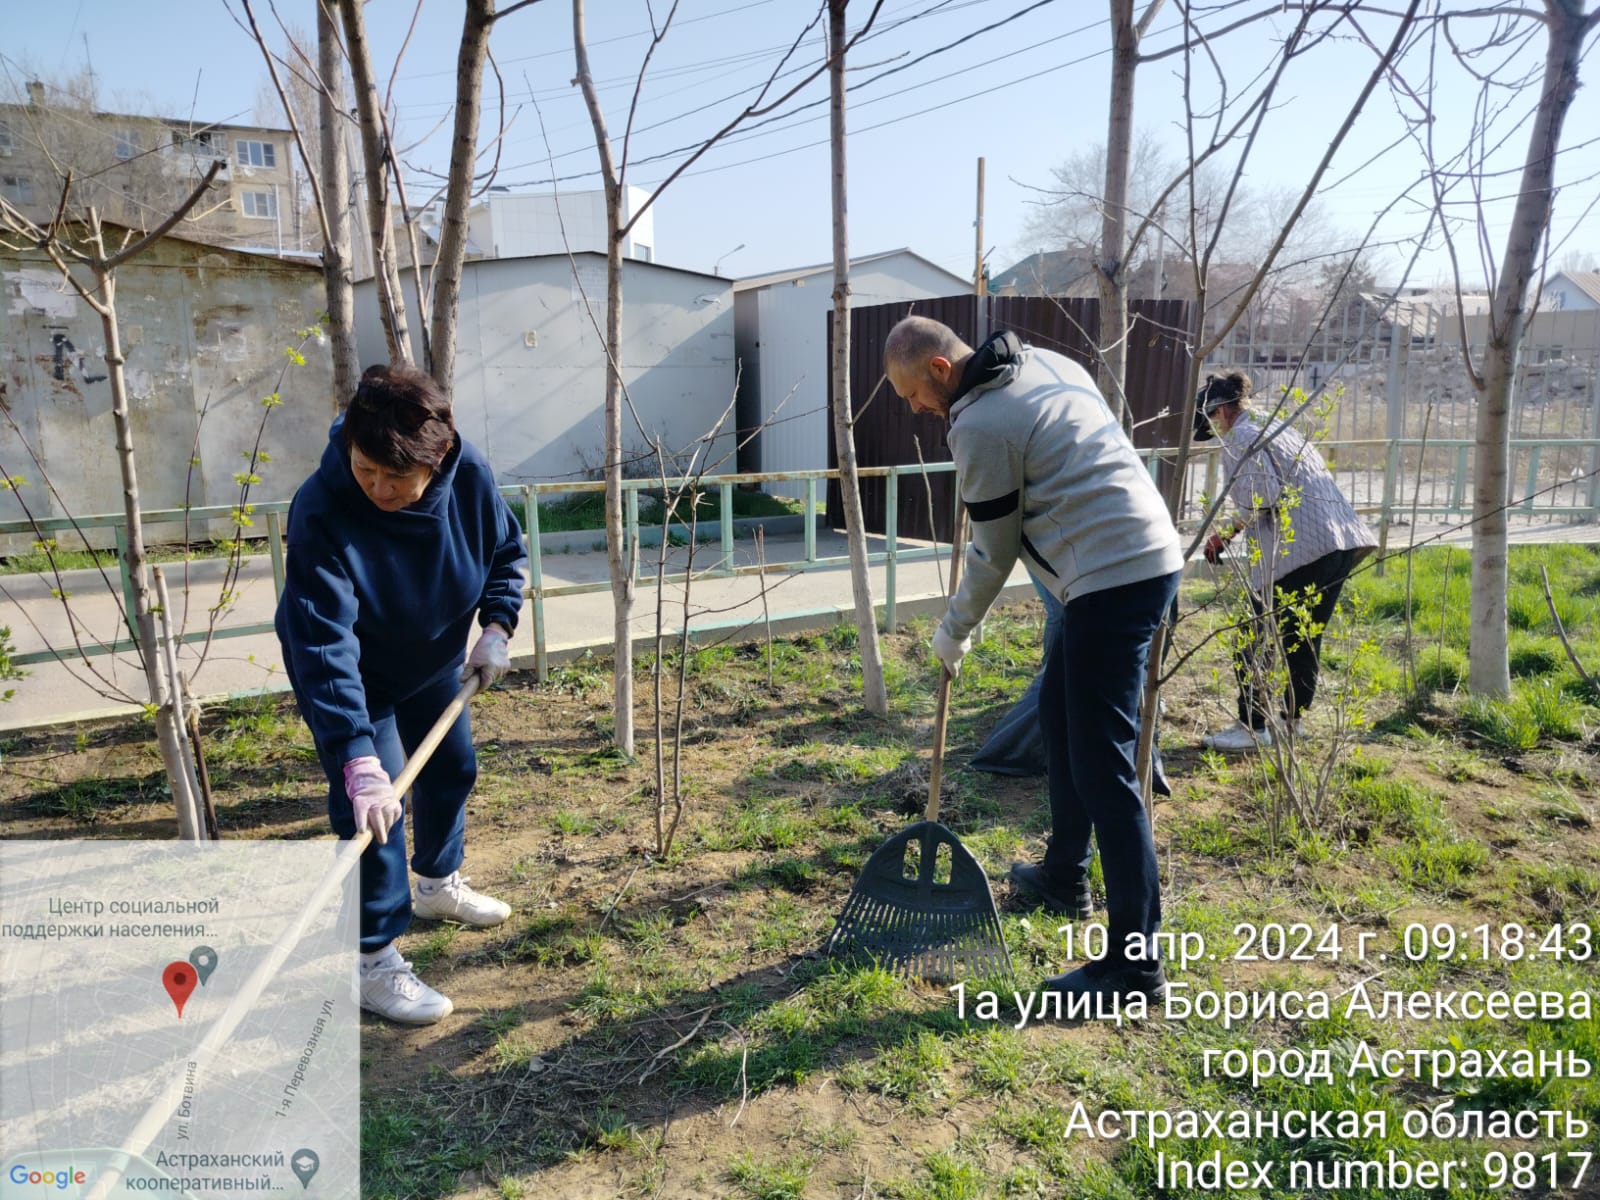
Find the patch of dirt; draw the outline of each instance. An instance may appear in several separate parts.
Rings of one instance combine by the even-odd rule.
[[[850,682],[848,643],[828,635],[797,640],[771,689],[762,646],[740,647],[707,660],[696,677],[680,768],[687,803],[672,856],[653,860],[655,773],[650,680],[637,683],[637,760],[626,762],[609,751],[609,670],[596,663],[558,671],[545,686],[515,676],[472,707],[481,781],[468,808],[467,875],[515,909],[506,925],[480,932],[418,921],[399,947],[456,1004],[452,1016],[423,1030],[363,1019],[363,1100],[418,1115],[423,1140],[448,1143],[451,1123],[465,1130],[462,1163],[418,1194],[488,1200],[511,1175],[532,1195],[693,1197],[731,1194],[727,1163],[746,1149],[769,1161],[793,1155],[810,1160],[810,1196],[854,1197],[876,1182],[914,1172],[933,1150],[983,1145],[987,1171],[1004,1171],[1018,1154],[1010,1141],[984,1129],[997,1104],[958,1081],[926,1111],[840,1082],[840,1071],[872,1061],[892,1031],[878,1022],[819,1046],[819,1059],[764,1090],[698,1085],[679,1068],[710,1048],[737,1059],[743,1038],[734,1010],[774,1017],[798,991],[867,853],[918,815],[926,796],[932,689],[924,632],[885,637],[884,655],[909,681],[888,719],[866,715]],[[1174,795],[1153,810],[1169,903],[1240,900],[1315,883],[1324,897],[1352,896],[1366,880],[1357,860],[1293,861],[1280,880],[1191,849],[1182,832],[1203,817],[1248,827],[1255,819],[1247,767],[1219,774],[1198,751],[1199,734],[1231,719],[1231,678],[1215,646],[1168,684],[1163,736]],[[0,819],[7,838],[168,838],[176,832],[147,727],[131,720],[12,737],[0,766]],[[1401,739],[1367,747],[1400,777],[1441,795],[1460,834],[1528,867],[1600,861],[1593,750],[1571,747],[1519,756],[1516,771],[1478,753],[1467,778],[1445,778],[1437,750]],[[324,785],[304,727],[288,699],[207,714],[219,824],[227,838],[325,838]],[[945,819],[965,838],[1048,826],[1044,780],[977,776],[961,767],[1028,678],[1026,667],[992,689],[956,690]],[[1131,1035],[1098,1028],[1028,1030],[1029,1045],[1097,1044]],[[1495,919],[1494,896],[1475,891],[1437,910],[1436,919]],[[1016,640],[1037,639],[1037,612],[1019,608],[990,618],[1012,623]],[[940,988],[912,990],[927,1013],[951,1006]],[[1542,797],[1559,775],[1570,812]],[[1016,853],[1037,853],[1037,834],[1018,834]],[[985,867],[998,880],[1006,867],[998,851]],[[1432,919],[1409,907],[1389,920]]]

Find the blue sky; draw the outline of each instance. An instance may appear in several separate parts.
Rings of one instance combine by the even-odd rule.
[[[906,245],[962,276],[973,269],[976,159],[986,157],[985,245],[997,270],[1029,251],[1022,225],[1053,164],[1104,139],[1109,37],[1103,0],[885,0],[876,28],[852,56],[849,161],[850,248],[856,255]],[[213,120],[250,119],[265,72],[257,52],[220,0],[62,0],[11,8],[1,65],[13,87],[30,71],[50,75],[94,65],[104,106]],[[768,125],[737,133],[664,191],[655,216],[658,261],[739,276],[831,258],[826,82],[818,79]],[[745,104],[817,10],[810,0],[682,0],[673,27],[655,53],[639,101],[630,182],[649,185]],[[491,41],[515,118],[504,143],[499,183],[546,190],[555,174],[566,188],[598,187],[591,131],[573,76],[571,6],[563,0],[543,0],[498,24]],[[1372,63],[1371,52],[1347,38],[1319,47],[1288,79],[1279,105],[1262,130],[1247,178],[1254,187],[1302,187]],[[1354,243],[1381,208],[1424,173],[1388,90],[1380,88],[1330,173],[1322,202],[1332,223]],[[426,138],[451,103],[459,5],[425,0],[395,85],[403,143],[426,139],[404,158],[418,170],[444,166],[447,130]],[[644,0],[589,0],[591,61],[614,138],[619,138],[650,28]],[[1600,88],[1582,90],[1568,122],[1555,229],[1558,251],[1600,252],[1600,221],[1581,222],[1599,192],[1600,147],[1581,145],[1600,128]],[[1184,151],[1178,57],[1140,68],[1135,119],[1176,153]],[[1272,60],[1271,41],[1291,20],[1279,17],[1217,43],[1234,89],[1243,89]],[[1433,113],[1438,144],[1460,146],[1474,95],[1464,72],[1447,70]],[[385,79],[412,17],[411,2],[371,0],[367,20]],[[1379,236],[1398,242],[1421,233],[1426,217],[1404,204],[1386,219]],[[796,50],[790,65],[813,66],[822,58],[820,22]],[[315,12],[304,0],[279,0],[278,13],[309,30]],[[1434,283],[1448,267],[1435,247],[1423,255],[1415,279]],[[1527,137],[1524,124],[1491,164],[1506,170],[1518,161]],[[1168,6],[1157,19],[1152,45],[1171,44],[1178,15]],[[1398,276],[1405,255],[1398,248],[1379,255],[1380,276]],[[1507,204],[1491,205],[1491,242],[1499,248]],[[1489,199],[1514,192],[1515,175],[1490,180]],[[1393,26],[1374,14],[1369,32],[1384,40]],[[1478,256],[1469,252],[1464,272],[1481,278]],[[863,20],[871,4],[855,0],[851,12]],[[271,10],[260,0],[257,17],[271,27]],[[1542,38],[1522,58],[1535,63]],[[669,0],[654,0],[658,20]]]

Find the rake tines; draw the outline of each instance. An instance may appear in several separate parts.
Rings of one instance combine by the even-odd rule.
[[[833,955],[856,949],[891,970],[935,981],[954,980],[962,976],[1011,975],[1012,969],[989,882],[980,864],[949,830],[936,822],[921,821],[888,841],[869,859],[837,920],[824,951]]]

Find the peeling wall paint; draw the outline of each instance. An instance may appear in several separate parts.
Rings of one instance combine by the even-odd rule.
[[[301,347],[307,364],[285,369],[285,347],[299,344],[295,330],[311,325],[325,305],[320,268],[260,255],[220,251],[170,237],[118,271],[118,311],[143,510],[236,504],[240,498],[235,473],[244,471],[265,411],[261,399],[276,390],[284,403],[268,415],[262,445],[272,459],[255,470],[263,481],[250,492],[254,502],[288,499],[319,460],[335,410],[330,352],[314,340]],[[52,494],[10,425],[0,426],[0,463],[28,480],[21,497],[0,490],[0,522],[25,519],[21,499],[38,518],[121,513],[122,502],[101,318],[75,296],[62,293],[60,276],[41,254],[0,251],[0,276],[9,302],[0,308],[0,386],[13,418],[60,496]],[[182,540],[182,523],[146,526],[150,542]],[[35,539],[30,535],[0,536],[0,555],[25,552]],[[217,521],[192,538],[231,536],[231,524]],[[62,547],[76,544],[74,535],[57,535]],[[265,534],[264,521],[246,534]]]
[[[14,316],[35,312],[51,319],[70,319],[77,314],[79,299],[55,270],[29,269],[2,272],[9,301],[8,312]]]

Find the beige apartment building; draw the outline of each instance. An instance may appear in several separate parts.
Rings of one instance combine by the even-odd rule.
[[[317,251],[321,242],[288,129],[105,112],[36,81],[28,83],[28,103],[0,104],[0,195],[31,219],[43,225],[55,215],[68,171],[73,182],[66,215],[77,218],[92,204],[104,219],[133,228],[148,228],[165,219],[190,192],[214,159],[225,162],[212,187],[174,232],[185,238],[221,245],[279,252]]]

